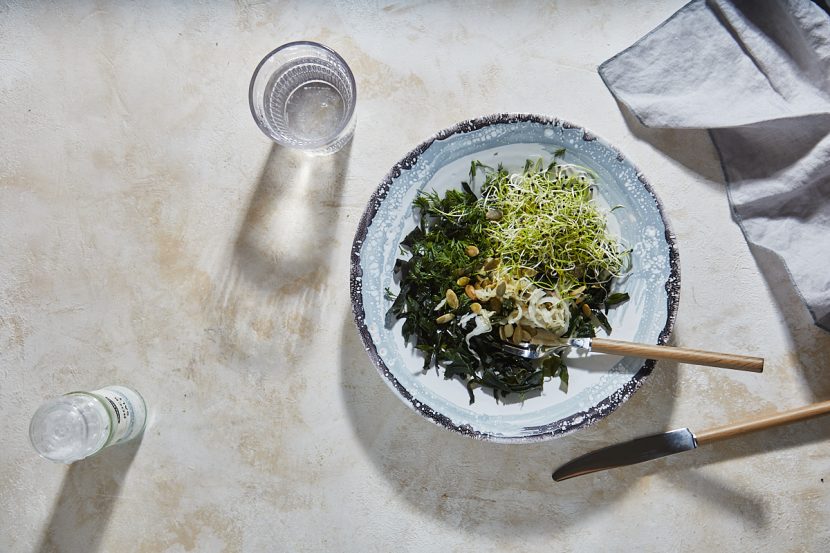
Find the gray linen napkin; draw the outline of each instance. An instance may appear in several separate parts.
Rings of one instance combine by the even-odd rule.
[[[808,0],[693,0],[647,36],[598,67],[601,76],[611,92],[647,127],[707,128],[720,156],[734,217],[751,246],[774,253],[783,262],[797,290],[818,325],[830,331],[830,16]]]

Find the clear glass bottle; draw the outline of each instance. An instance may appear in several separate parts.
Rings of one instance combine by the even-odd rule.
[[[140,394],[130,388],[122,386],[109,386],[90,392],[73,392],[50,400],[41,405],[31,420],[29,432],[32,445],[41,456],[49,460],[68,464],[93,455],[106,447],[131,440],[140,435],[144,428],[146,420],[146,405]]]

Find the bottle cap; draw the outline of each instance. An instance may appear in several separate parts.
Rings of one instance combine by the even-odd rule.
[[[95,399],[81,394],[61,396],[45,403],[35,412],[30,425],[30,439],[34,448],[42,457],[57,462],[70,463],[85,458],[103,447],[100,416],[100,407]]]

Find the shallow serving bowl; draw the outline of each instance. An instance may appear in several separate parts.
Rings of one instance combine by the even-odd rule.
[[[570,378],[567,391],[561,390],[558,379],[546,383],[542,392],[498,401],[484,390],[476,389],[476,401],[471,406],[465,385],[456,380],[446,380],[437,371],[422,372],[422,361],[415,349],[403,341],[399,325],[386,316],[390,305],[385,291],[398,292],[393,272],[401,240],[418,222],[411,203],[419,192],[460,188],[461,180],[468,180],[471,161],[478,160],[489,165],[503,164],[508,170],[520,170],[528,158],[552,161],[555,152],[565,147],[564,161],[584,165],[598,173],[597,200],[603,206],[624,206],[609,215],[609,226],[632,250],[632,272],[615,288],[629,293],[632,299],[608,312],[614,338],[664,345],[670,334],[676,313],[680,281],[677,250],[659,201],[641,173],[615,148],[584,129],[560,120],[535,115],[499,114],[466,121],[442,131],[415,148],[391,169],[371,198],[359,224],[351,254],[351,294],[355,320],[367,352],[386,383],[407,404],[428,419],[444,427],[472,437],[500,442],[527,442],[553,438],[587,426],[612,412],[636,391],[653,368],[655,362],[597,354],[581,355],[573,352],[566,357]]]

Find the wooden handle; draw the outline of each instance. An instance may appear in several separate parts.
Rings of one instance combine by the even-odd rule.
[[[597,352],[659,360],[668,360],[708,366],[735,369],[756,372],[763,372],[764,358],[722,353],[710,352],[701,350],[677,347],[650,345],[594,337],[591,341],[591,350]]]
[[[698,433],[694,433],[698,446],[769,428],[804,420],[830,413],[830,401],[819,402],[801,408],[754,420],[715,428]]]

